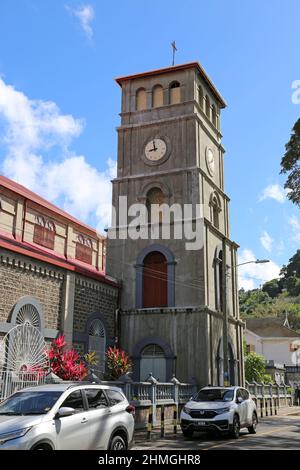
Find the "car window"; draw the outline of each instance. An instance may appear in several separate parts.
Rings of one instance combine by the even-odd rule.
[[[82,394],[81,390],[78,390],[71,393],[62,404],[61,407],[69,407],[74,408],[75,412],[79,413],[80,412],[84,411],[84,406]]]
[[[244,398],[242,394],[242,390],[240,389],[238,389],[236,393],[236,398],[239,399],[237,398],[242,398],[243,401],[244,399]]]
[[[85,389],[85,391],[88,403],[89,409],[98,409],[107,407],[108,405],[107,399],[102,389]]]
[[[201,402],[206,402],[217,401],[221,402],[226,401],[232,401],[234,397],[234,390],[232,389],[212,388],[210,389],[207,388],[200,390],[197,395],[193,398],[194,401]]]
[[[250,399],[249,398],[249,394],[247,390],[243,389],[241,389],[242,396],[244,400]]]
[[[23,414],[27,415],[36,414],[47,414],[54,405],[63,392],[59,391],[35,391],[31,390],[27,391],[18,392],[8,398],[0,404],[0,415],[10,414],[11,415],[19,415]]]
[[[115,405],[123,401],[124,401],[124,396],[123,398],[122,394],[117,391],[113,390],[106,390],[107,395],[109,399],[111,405]]]

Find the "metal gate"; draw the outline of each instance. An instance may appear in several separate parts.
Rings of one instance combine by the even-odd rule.
[[[46,343],[43,336],[38,328],[34,327],[27,322],[14,327],[0,340],[0,402],[13,393],[23,388],[44,383],[45,377],[49,371],[49,364],[46,353]]]

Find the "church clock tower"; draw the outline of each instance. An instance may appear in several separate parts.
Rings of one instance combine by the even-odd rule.
[[[221,111],[227,104],[198,62],[184,64],[115,79],[122,90],[121,124],[118,130],[118,171],[113,183],[113,205],[116,210],[116,225],[109,232],[107,255],[107,273],[122,282],[121,308],[120,317],[121,347],[129,352],[134,362],[134,379],[145,380],[150,372],[162,382],[170,379],[174,373],[181,382],[195,377],[199,384],[224,384],[224,376],[233,384],[243,382],[242,342],[242,323],[239,318],[238,296],[236,273],[236,252],[238,247],[229,237],[229,199],[224,190],[224,149],[221,142],[220,121]],[[192,224],[202,242],[194,249],[187,249],[187,239],[175,235],[175,226],[183,223],[186,217],[171,219],[171,236],[162,236],[163,218],[153,221],[150,216],[147,220],[148,236],[137,238],[126,236],[126,229],[131,223],[124,210],[119,209],[121,198],[127,198],[127,207],[140,203],[150,210],[154,204],[170,206],[191,207]],[[160,238],[153,239],[151,235],[154,223],[159,227]],[[201,208],[201,224],[197,225],[199,217],[196,207]]]

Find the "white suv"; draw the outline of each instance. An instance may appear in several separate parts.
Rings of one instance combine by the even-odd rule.
[[[187,437],[191,437],[194,431],[206,431],[229,432],[233,438],[239,438],[240,428],[247,428],[251,434],[255,434],[258,421],[257,415],[256,406],[249,393],[246,389],[239,387],[205,387],[198,392],[184,407],[180,416],[180,422],[183,434]]]
[[[122,391],[116,387],[100,385],[92,385],[78,382],[53,385],[43,385],[24,389],[10,396],[0,404],[0,450],[77,450],[100,449],[125,450],[131,447],[133,441],[134,425],[134,407],[130,405]]]

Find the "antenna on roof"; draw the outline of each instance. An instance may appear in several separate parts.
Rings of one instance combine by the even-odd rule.
[[[175,60],[175,52],[179,49],[177,49],[175,40],[173,40],[173,42],[171,44],[173,51],[173,52],[172,66],[174,66]]]
[[[288,319],[288,314],[286,310],[285,312],[285,319],[283,325],[284,326],[288,328],[290,328],[289,320]]]

